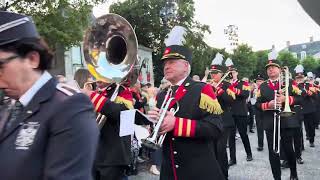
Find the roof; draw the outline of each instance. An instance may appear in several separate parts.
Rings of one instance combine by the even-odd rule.
[[[288,51],[297,53],[298,54],[303,51],[305,51],[307,55],[311,55],[312,56],[320,52],[320,41],[316,41],[312,42],[304,43],[299,44],[291,45],[285,49],[289,50]]]

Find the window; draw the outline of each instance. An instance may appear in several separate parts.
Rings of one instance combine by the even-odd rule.
[[[72,60],[72,64],[80,64],[80,65],[82,64],[82,60],[81,47],[77,46],[75,46],[71,48],[71,51],[72,55],[71,53]]]
[[[298,53],[294,52],[292,54],[294,58],[298,58],[297,54]]]
[[[301,51],[300,56],[301,54],[301,60],[305,59],[306,57],[306,52],[305,51]]]

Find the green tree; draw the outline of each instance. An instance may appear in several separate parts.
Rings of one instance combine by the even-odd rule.
[[[261,75],[265,78],[267,78],[267,76],[265,66],[267,64],[268,60],[268,51],[266,50],[261,50],[263,51],[258,51],[254,53],[257,60],[256,68],[253,72],[253,77],[252,75],[251,79],[255,79],[259,73]]]
[[[88,26],[91,20],[91,10],[94,5],[104,2],[106,0],[80,0],[76,1],[72,0],[58,0],[54,1],[50,0],[13,0],[9,1],[3,9],[32,16],[34,20],[38,30],[40,34],[48,43],[55,53],[55,58],[53,74],[64,74],[64,50],[74,45],[78,45],[82,41],[83,37],[83,32]]]
[[[232,59],[235,66],[238,69],[239,75],[240,78],[245,77],[252,77],[254,70],[255,72],[257,61],[257,59],[251,47],[246,44],[242,44],[237,47],[237,48],[233,50],[233,54],[231,55],[231,59]]]
[[[284,52],[280,52],[278,56],[278,60],[280,61],[280,65],[283,66],[287,66],[292,74],[293,72],[294,74],[294,68],[295,68],[298,63],[299,65],[299,60],[292,55],[289,51],[282,51]]]
[[[155,81],[156,85],[158,84],[163,76],[162,67],[162,63],[160,60],[165,47],[164,42],[166,36],[175,25],[180,25],[185,27],[189,30],[186,36],[186,46],[190,48],[193,52],[192,74],[203,74],[205,67],[205,63],[211,60],[212,56],[210,48],[203,40],[206,33],[210,33],[209,26],[200,23],[194,20],[194,1],[190,0],[178,1],[177,4],[178,8],[177,13],[177,18],[165,24],[162,21],[160,14],[160,10],[165,6],[166,0],[126,0],[126,1],[114,3],[110,7],[110,12],[118,14],[124,17],[131,23],[135,30],[139,44],[154,49],[153,58]]]
[[[92,7],[97,4],[106,1],[104,0],[81,0],[77,1],[67,0],[59,0],[55,1],[47,0],[14,0],[9,2],[6,7],[7,10],[32,16],[34,20],[38,30],[40,34],[48,43],[54,49],[56,44],[62,44],[66,48],[70,47],[74,45],[78,45],[82,40],[83,36],[83,32],[88,26],[90,19],[90,15]]]
[[[302,64],[304,68],[304,71],[307,72],[315,72],[319,66],[319,61],[313,57],[311,56],[307,56],[304,60],[303,58]]]

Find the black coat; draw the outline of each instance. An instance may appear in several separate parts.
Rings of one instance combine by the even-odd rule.
[[[316,92],[312,89],[315,88],[311,85],[310,87],[310,83],[301,83],[299,84],[298,85],[299,89],[303,91],[303,98],[304,96],[302,103],[302,112],[303,114],[307,114],[316,112],[317,100],[317,92]]]
[[[224,128],[235,127],[235,123],[232,115],[232,104],[233,104],[235,99],[229,94],[228,95],[228,91],[227,91],[230,86],[230,83],[225,81],[223,81],[220,85],[221,89],[222,89],[221,93],[216,91],[217,97],[223,111],[222,116],[222,123]]]
[[[223,180],[224,178],[215,156],[213,141],[219,138],[222,129],[221,116],[215,113],[222,112],[217,100],[212,100],[213,91],[211,86],[200,82],[196,82],[188,77],[183,84],[178,89],[175,96],[178,100],[179,106],[180,106],[179,111],[175,114],[176,118],[176,122],[174,130],[172,132],[168,132],[163,144],[163,157],[160,178],[162,180],[183,180],[206,179],[211,179],[213,178]],[[166,92],[165,91],[158,93],[157,100],[157,107],[160,107],[164,99]],[[204,108],[204,105],[208,105],[208,108]],[[210,94],[210,98],[207,94]]]
[[[92,105],[89,99],[86,95],[79,93],[69,96],[56,89],[56,83],[54,79],[51,79],[39,90],[13,124],[0,136],[0,180],[42,180],[46,179],[59,180],[92,180],[91,173],[98,137],[98,129],[95,120],[95,116]]]
[[[97,111],[107,117],[106,123],[104,125],[101,129],[95,163],[95,167],[104,166],[108,166],[129,165],[131,162],[131,137],[130,135],[122,137],[119,136],[120,126],[120,115],[121,111],[127,110],[133,108],[132,94],[128,88],[120,87],[117,99],[113,103],[110,99],[115,89],[113,85],[110,85],[103,94],[106,94],[106,97],[98,96],[100,94],[95,94],[91,95],[91,99]],[[94,99],[94,95],[98,95],[96,99]],[[100,99],[102,103],[98,104]]]
[[[232,109],[233,115],[240,116],[247,116],[248,114],[248,110],[247,103],[246,101],[249,96],[250,91],[250,87],[248,83],[243,81],[238,81],[234,87],[235,87],[238,92],[239,89],[239,93],[236,93],[235,98],[236,96],[235,100],[232,105]]]
[[[257,99],[256,107],[261,110],[261,115],[263,123],[264,129],[267,130],[271,130],[273,129],[274,117],[274,111],[268,110],[264,108],[266,104],[267,103],[274,99],[274,90],[270,87],[269,82],[270,81],[265,81],[265,82],[261,84]],[[294,111],[298,108],[302,101],[301,91],[296,85],[292,85],[292,83],[290,80],[289,87],[289,95],[292,103],[290,105],[291,110]],[[300,121],[297,113],[296,113],[289,117],[281,117],[281,128],[295,128],[300,127]]]

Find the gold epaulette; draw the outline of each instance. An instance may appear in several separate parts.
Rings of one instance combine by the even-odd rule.
[[[210,113],[215,114],[221,114],[223,111],[215,95],[211,86],[212,85],[206,84],[202,89],[201,94],[199,106],[202,109]]]

